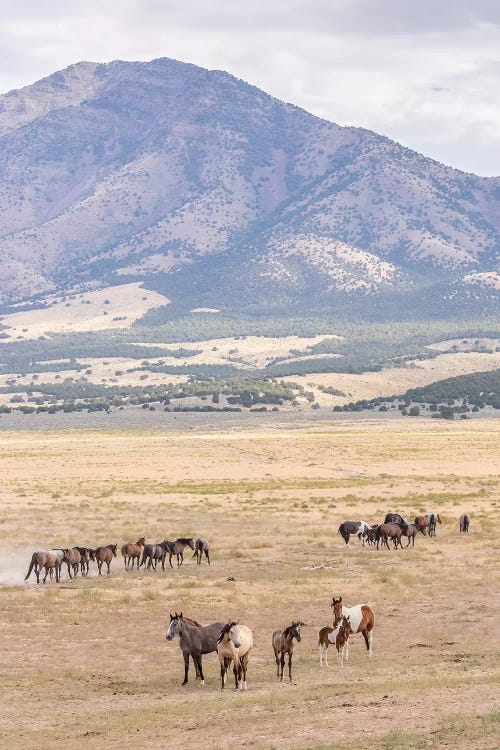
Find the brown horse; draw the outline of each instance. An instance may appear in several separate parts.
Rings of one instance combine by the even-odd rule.
[[[401,544],[402,527],[396,523],[388,523],[386,524],[382,524],[377,528],[375,537],[377,544],[377,549],[378,551],[380,541],[389,549],[388,539],[392,539],[396,550]]]
[[[374,614],[372,609],[367,605],[359,604],[349,608],[342,605],[342,596],[337,600],[333,596],[331,606],[333,610],[334,618],[333,626],[335,628],[339,626],[344,616],[349,618],[349,622],[352,634],[361,633],[364,637],[369,659],[372,655],[372,643],[374,623]],[[348,661],[348,641],[345,650],[345,660]]]
[[[34,569],[37,580],[37,583],[40,583],[40,576],[42,569],[45,569],[45,575],[42,582],[45,583],[48,574],[50,573],[50,578],[55,571],[55,575],[56,582],[60,582],[60,572],[63,560],[65,561],[63,550],[52,550],[48,551],[40,551],[33,553],[28,570],[24,580],[28,579]]]
[[[426,516],[417,516],[419,517],[415,517],[414,523],[423,534],[426,535],[428,526],[428,521]]]
[[[296,621],[283,630],[278,630],[273,633],[272,638],[272,642],[277,668],[277,677],[283,681],[283,674],[285,662],[285,655],[288,654],[288,669],[290,683],[292,680],[292,660],[294,648],[294,638],[297,642],[301,641],[300,627],[305,624],[300,621]]]
[[[145,545],[145,538],[142,537],[134,543],[127,543],[122,546],[121,550],[124,560],[125,570],[129,571],[129,565],[131,562],[131,571],[134,567],[134,561],[136,561],[137,570],[139,570],[139,564],[142,551]]]
[[[81,562],[81,554],[77,546],[72,548],[67,548],[63,549],[66,565],[67,563],[68,572],[70,579],[72,578],[71,569],[73,570],[73,577],[77,575]]]
[[[90,561],[95,561],[95,554],[93,549],[84,547],[76,547],[80,553],[81,557],[80,567],[81,565],[81,576],[88,576],[89,572],[89,567]]]
[[[407,547],[412,543],[413,547],[415,543],[415,537],[419,531],[423,533],[415,524],[410,524],[412,525],[407,525],[402,528],[402,536],[406,536],[408,538]]]
[[[103,575],[102,574],[102,566],[105,562],[107,566],[107,574],[110,575],[110,565],[113,558],[117,556],[117,544],[108,544],[108,545],[99,547],[94,550],[95,559],[97,563],[99,576]]]

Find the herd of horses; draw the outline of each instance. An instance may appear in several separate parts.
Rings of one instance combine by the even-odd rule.
[[[432,513],[415,517],[414,522],[410,523],[399,513],[387,513],[383,523],[370,525],[364,521],[345,521],[340,524],[338,531],[348,547],[352,535],[363,541],[363,545],[376,546],[378,551],[380,545],[389,549],[389,540],[393,543],[394,549],[402,548],[402,537],[407,537],[406,547],[415,545],[415,539],[419,533],[432,537],[436,536],[436,526],[442,523],[439,513]],[[460,516],[459,523],[460,533],[468,533],[470,522],[470,516],[464,513]]]
[[[241,624],[237,621],[219,622],[204,625],[180,613],[170,614],[170,620],[166,635],[167,641],[172,641],[175,637],[179,637],[179,645],[184,659],[184,679],[182,685],[186,685],[188,680],[190,657],[194,665],[196,678],[204,685],[205,679],[203,671],[202,656],[216,651],[220,667],[221,689],[225,689],[228,670],[232,663],[236,690],[246,690],[248,666],[254,643],[252,630],[246,625]],[[364,638],[368,656],[372,657],[372,640],[374,624],[374,612],[368,605],[360,604],[348,608],[343,605],[341,596],[338,600],[333,596],[331,604],[333,612],[333,624],[320,629],[318,639],[320,666],[328,665],[327,651],[330,644],[335,644],[339,664],[343,667],[348,658],[348,641],[351,634],[361,633]],[[305,626],[304,621],[294,621],[286,628],[274,631],[272,635],[272,644],[277,670],[277,678],[283,681],[286,657],[288,657],[288,678],[292,681],[292,661],[295,644],[301,642],[301,627]]]
[[[80,572],[82,576],[88,576],[90,568],[90,562],[96,562],[99,577],[105,564],[109,576],[112,561],[117,555],[117,543],[93,548],[78,546],[37,551],[32,554],[28,570],[24,580],[28,579],[34,570],[38,584],[41,574],[45,572],[42,583],[46,583],[47,576],[59,583],[63,564],[67,565],[68,574],[70,579]],[[172,558],[175,557],[179,568],[184,562],[184,551],[187,546],[192,549],[199,566],[204,556],[210,565],[210,549],[208,540],[202,537],[197,539],[182,537],[174,541],[165,540],[157,544],[146,544],[145,538],[142,537],[133,543],[126,543],[120,548],[124,561],[125,571],[132,571],[135,565],[138,571],[144,564],[147,570],[156,570],[159,563],[165,571],[166,556],[172,569]]]

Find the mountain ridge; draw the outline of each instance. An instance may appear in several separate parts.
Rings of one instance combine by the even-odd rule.
[[[140,279],[181,300],[181,280],[202,272],[213,291],[210,303],[239,307],[243,298],[233,290],[248,287],[257,291],[243,304],[264,307],[282,292],[289,306],[310,296],[320,305],[338,304],[351,296],[374,295],[448,280],[482,303],[494,301],[497,289],[487,274],[497,277],[500,242],[500,178],[481,177],[445,166],[372,131],[330,123],[221,71],[211,71],[164,57],[150,62],[78,63],[26,87],[0,96],[0,251],[4,260],[0,273],[0,303],[7,304],[58,291],[62,293],[88,283],[105,285]]]

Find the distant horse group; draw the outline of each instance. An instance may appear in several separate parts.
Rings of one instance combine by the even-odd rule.
[[[435,537],[437,524],[443,523],[439,513],[433,512],[426,515],[415,516],[413,524],[408,522],[400,513],[387,513],[383,523],[375,523],[371,525],[364,521],[343,521],[338,528],[338,532],[342,537],[346,545],[350,547],[350,538],[354,535],[365,544],[369,546],[384,547],[389,550],[391,541],[394,549],[403,548],[402,537],[407,537],[406,547],[415,545],[415,540],[419,533],[425,536]],[[463,514],[460,518],[460,533],[467,533],[470,521],[468,514]]]
[[[105,564],[107,574],[110,575],[111,563],[117,555],[117,544],[108,544],[94,548],[79,546],[67,548],[37,551],[33,553],[25,580],[34,572],[39,584],[41,575],[45,571],[42,583],[46,582],[48,576],[58,582],[61,578],[61,571],[64,563],[67,567],[69,579],[76,577],[79,571],[82,576],[89,576],[90,562],[96,562],[99,577]],[[167,555],[171,569],[174,567],[171,559],[175,556],[178,568],[183,564],[185,547],[190,547],[194,552],[198,565],[202,563],[203,554],[210,565],[210,549],[208,540],[201,537],[195,540],[191,537],[182,537],[172,541],[165,540],[158,544],[146,544],[145,537],[141,537],[136,542],[124,544],[121,548],[122,555],[126,572],[131,572],[135,567],[137,571],[145,564],[147,570],[156,570],[159,562],[164,572]]]

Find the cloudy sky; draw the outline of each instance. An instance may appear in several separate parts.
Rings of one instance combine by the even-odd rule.
[[[211,68],[226,70],[282,99],[293,102],[318,115],[341,124],[351,124],[370,128],[450,165],[482,174],[500,174],[500,0],[33,0],[31,0],[0,0],[0,92],[23,86],[79,60],[109,61],[113,59],[144,60],[165,56]]]

